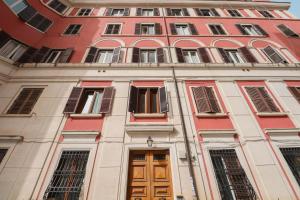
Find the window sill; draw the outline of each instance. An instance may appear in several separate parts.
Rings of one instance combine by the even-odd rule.
[[[102,118],[103,116],[103,114],[70,114],[70,118]]]
[[[32,117],[33,115],[33,113],[27,114],[7,114],[3,113],[5,114],[0,114],[0,117]]]
[[[196,117],[201,118],[218,118],[227,117],[228,115],[228,113],[196,113],[196,115],[195,113]]]
[[[257,114],[256,112],[257,116],[264,117],[270,117],[275,116],[273,117],[278,116],[286,116],[289,114],[286,112],[257,112]]]
[[[153,113],[149,114],[145,113],[133,113],[133,116],[136,118],[163,118],[167,115],[164,113]]]

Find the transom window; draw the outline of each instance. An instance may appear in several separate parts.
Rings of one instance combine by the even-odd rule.
[[[142,9],[142,16],[154,16],[154,9]]]
[[[148,35],[154,35],[155,33],[155,25],[153,24],[141,24],[141,34]]]
[[[231,10],[227,10],[229,14],[233,17],[242,17],[242,16],[238,10],[237,10],[229,9]]]
[[[112,61],[113,54],[113,50],[108,50],[100,49],[98,52],[98,61],[96,62],[101,63],[111,63]]]
[[[242,63],[246,62],[244,60],[237,49],[225,49],[225,53],[226,52],[231,63]]]
[[[96,114],[100,112],[100,106],[101,106],[100,102],[102,101],[103,93],[103,89],[101,88],[84,88],[82,94],[77,108],[76,113],[86,114],[90,114],[92,113]]]
[[[123,16],[125,11],[125,9],[113,9],[111,15],[114,16]]]
[[[70,24],[66,30],[65,30],[64,34],[69,35],[71,35],[78,34],[81,28],[81,24],[71,24],[71,26]]]
[[[157,53],[156,55],[156,50],[142,49],[140,51],[140,62],[143,63],[156,63],[157,61],[157,57],[156,59]]]
[[[27,46],[24,45],[15,40],[10,40],[1,48],[0,49],[0,55],[6,58],[10,59],[14,61],[16,61],[24,54],[27,49]]]
[[[221,26],[223,25],[215,24],[210,24],[209,27],[213,34],[216,35],[226,35],[226,33],[223,27]]]
[[[121,25],[119,24],[108,24],[106,30],[105,34],[119,34],[120,33]]]
[[[180,35],[191,35],[191,33],[188,25],[186,24],[176,24],[175,26],[177,34]]]
[[[90,8],[81,8],[78,13],[77,15],[80,16],[89,16],[91,13],[92,9]]]
[[[183,55],[184,57],[185,63],[199,63],[201,62],[198,54],[197,50],[182,50]]]

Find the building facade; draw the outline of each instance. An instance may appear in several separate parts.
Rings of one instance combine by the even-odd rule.
[[[0,200],[35,200],[39,199],[64,200],[90,199],[109,200],[233,200],[238,199],[293,200],[300,199],[300,63],[300,21],[289,12],[290,3],[255,0],[189,0],[151,1],[135,0],[130,1],[116,0],[2,0],[0,7]]]

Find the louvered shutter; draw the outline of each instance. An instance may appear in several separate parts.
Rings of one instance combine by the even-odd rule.
[[[85,60],[85,63],[91,63],[95,62],[97,54],[98,49],[95,47],[90,47],[88,54]]]
[[[83,88],[79,87],[74,87],[72,90],[72,91],[66,104],[64,111],[64,113],[75,113],[76,111],[77,106],[83,91]]]
[[[209,101],[206,94],[205,87],[193,87],[192,89],[198,113],[207,113],[211,111],[211,110],[210,106]]]
[[[299,37],[299,35],[295,33],[290,29],[283,24],[279,24],[281,25],[278,25],[278,28],[286,35],[292,37]]]
[[[268,33],[262,28],[258,25],[254,25],[255,29],[259,31],[261,34],[262,35],[268,36]]]
[[[30,20],[37,12],[33,7],[29,6],[28,5],[25,9],[18,13],[18,15],[20,18],[22,20],[26,22]]]
[[[120,58],[121,48],[122,47],[118,47],[114,49],[113,52],[112,63],[118,63]]]
[[[166,8],[167,16],[172,16],[172,12],[171,8]]]
[[[248,35],[250,34],[246,31],[245,30],[242,25],[238,24],[236,24],[236,26],[243,35]]]
[[[259,87],[258,89],[263,97],[269,108],[270,112],[278,112],[280,111],[278,107],[276,105],[273,100],[270,96],[267,91],[264,87]]]
[[[212,8],[213,9],[210,9],[214,16],[220,16],[218,12],[217,13],[216,9]]]
[[[136,35],[140,35],[141,33],[141,24],[140,23],[136,23],[135,26],[135,33]]]
[[[189,12],[188,12],[187,8],[182,8],[183,15],[186,16],[190,16]]]
[[[159,87],[159,91],[160,107],[160,111],[161,113],[165,113],[169,111],[168,108],[168,101],[166,87],[161,87],[160,89]]]
[[[131,86],[130,92],[129,105],[129,110],[127,111],[135,113],[134,112],[136,111],[137,105],[138,92],[138,88],[134,87],[136,86]]]
[[[282,63],[286,62],[271,46],[269,46],[263,49],[263,50],[268,56],[272,61],[272,62],[277,63]]]
[[[165,61],[164,56],[164,52],[163,48],[157,48],[157,52],[156,50],[157,55],[157,59],[158,63],[164,63]]]
[[[213,113],[220,113],[221,111],[221,110],[219,106],[218,102],[212,87],[205,87],[205,91],[210,105],[210,112]]]
[[[107,8],[105,15],[108,16],[112,16],[112,13],[113,9],[111,8]]]
[[[177,57],[178,64],[179,63],[185,63],[184,56],[183,58],[183,53],[181,48],[176,47],[175,49]]]
[[[43,90],[43,88],[33,88],[35,89],[31,89],[31,93],[29,97],[26,101],[22,108],[22,110],[18,113],[21,114],[27,114],[31,113],[32,110],[34,106],[38,100]]]
[[[129,16],[130,12],[130,8],[125,8],[124,13],[123,17],[124,16]]]
[[[113,100],[114,92],[114,88],[112,87],[108,87],[104,89],[101,105],[100,109],[100,113],[109,113],[111,110]]]
[[[211,60],[206,48],[198,48],[197,51],[198,49],[198,53],[201,58],[202,62],[207,63],[211,63]]]
[[[246,62],[253,63],[257,63],[257,60],[254,56],[249,50],[247,47],[241,47],[240,49],[239,47],[239,51],[243,54],[244,58],[248,61]]]
[[[300,102],[300,93],[299,88],[295,87],[288,87],[289,90],[294,97],[298,102],[299,104]]]
[[[32,58],[35,53],[36,53],[37,49],[32,47],[29,47],[26,51],[17,61],[17,63],[28,63],[32,62]]]
[[[33,60],[31,60],[35,63],[42,63],[44,62],[46,58],[49,54],[51,50],[51,49],[47,47],[43,47],[37,51],[33,57]]]
[[[6,32],[2,31],[0,31],[0,48],[6,44],[10,39],[11,38]]]
[[[155,34],[157,35],[161,35],[162,33],[162,31],[160,23],[155,23]]]
[[[154,16],[160,16],[160,13],[158,8],[154,8]]]
[[[136,47],[133,48],[132,61],[134,63],[139,63],[140,61],[140,49]]]
[[[12,104],[7,112],[7,114],[19,114],[23,104],[30,95],[31,92],[30,88],[24,88],[17,97],[14,101],[13,104]]]
[[[61,54],[58,60],[58,63],[68,63],[70,60],[74,50],[73,48],[68,48],[64,50]]]
[[[177,32],[176,27],[174,23],[170,23],[171,34],[173,35],[177,35]]]
[[[192,35],[198,35],[198,33],[196,27],[195,28],[194,24],[188,24],[190,30]]]
[[[231,62],[227,54],[223,48],[218,48],[218,50],[220,54],[223,59],[224,62],[226,63],[230,63]]]
[[[142,8],[137,8],[136,12],[136,16],[142,16]]]
[[[201,13],[199,8],[194,8],[194,10],[197,15],[197,16],[201,16],[203,14]]]
[[[43,21],[42,22],[38,27],[38,29],[44,32],[51,26],[52,22],[52,21],[44,17]]]

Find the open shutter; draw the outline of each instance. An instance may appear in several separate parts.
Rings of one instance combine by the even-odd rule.
[[[157,52],[156,50],[157,54],[157,59],[158,63],[164,63],[165,61],[164,56],[164,52],[163,48],[157,48]]]
[[[268,112],[272,111],[270,110],[268,105],[267,102],[265,102],[264,98],[261,94],[258,88],[256,87],[247,87],[245,88],[251,100],[256,108],[258,112]]]
[[[26,51],[17,61],[17,63],[28,63],[32,62],[32,59],[31,59],[35,53],[36,53],[37,49],[32,47],[29,47]]]
[[[257,63],[257,60],[254,56],[249,50],[247,47],[241,47],[240,49],[239,47],[239,51],[243,54],[244,58],[248,61],[246,62],[253,63]]]
[[[182,8],[183,15],[186,16],[190,16],[188,11],[187,8]]]
[[[112,13],[113,9],[111,8],[107,8],[105,15],[106,16],[112,16]]]
[[[124,13],[123,17],[124,16],[129,16],[130,12],[130,8],[125,8]]]
[[[166,8],[167,16],[172,16],[172,12],[171,8]]]
[[[212,8],[213,9],[210,9],[214,16],[220,16],[218,12],[217,13],[216,9]]]
[[[36,63],[40,63],[44,62],[44,61],[49,53],[50,53],[51,49],[47,47],[43,47],[37,51],[33,57],[33,62]]]
[[[118,47],[114,49],[113,52],[112,63],[118,63],[120,58],[121,47]]]
[[[218,102],[212,87],[205,87],[206,94],[210,105],[210,112],[213,113],[220,113],[221,111],[220,107],[219,106]]]
[[[262,28],[258,25],[254,25],[255,29],[259,31],[262,35],[268,36],[268,33]]]
[[[158,8],[154,8],[154,16],[160,16],[160,13]]]
[[[242,26],[243,25],[237,24],[236,25],[236,26],[243,35],[248,35],[250,34],[246,31],[245,30]]]
[[[177,57],[178,64],[179,63],[185,63],[184,56],[183,58],[183,53],[181,48],[176,47],[175,49]]]
[[[20,19],[26,22],[30,20],[36,13],[37,12],[33,7],[29,6],[26,7],[26,8],[19,13],[18,12],[18,16],[20,17]]]
[[[196,87],[192,88],[193,93],[197,109],[198,113],[202,113],[204,112],[206,113],[211,112],[209,101],[206,94],[205,87]]]
[[[170,28],[172,36],[173,35],[177,35],[177,32],[176,27],[174,23],[170,23]]]
[[[157,35],[161,35],[162,33],[161,27],[160,23],[155,23],[155,34]]]
[[[267,91],[264,87],[259,87],[258,90],[260,91],[261,95],[264,99],[269,108],[269,111],[272,112],[277,112],[281,111],[279,109],[276,105],[273,100],[270,96]]]
[[[224,62],[226,63],[230,63],[230,60],[227,54],[223,48],[218,48],[218,50],[223,59]]]
[[[188,24],[190,30],[192,35],[198,35],[198,33],[196,27],[195,28],[194,24]]]
[[[136,47],[133,48],[132,58],[132,62],[135,63],[139,63],[140,61],[140,49]]]
[[[289,90],[294,97],[298,102],[299,104],[300,102],[300,92],[298,88],[296,87],[288,87]]]
[[[11,38],[6,32],[2,31],[0,31],[0,48],[6,44],[10,39]]]
[[[129,105],[129,110],[127,111],[132,112],[134,113],[137,107],[138,90],[138,88],[134,87],[136,86],[131,86],[130,92]]]
[[[198,48],[197,51],[198,49],[198,53],[201,58],[202,62],[207,63],[211,63],[211,60],[206,48]]]
[[[160,89],[159,87],[159,91],[160,107],[160,111],[161,113],[165,113],[169,111],[168,108],[168,101],[166,87],[161,87]]]
[[[201,16],[203,14],[201,13],[199,8],[194,8],[194,10],[197,15],[197,16]]]
[[[72,90],[72,91],[66,104],[64,111],[64,113],[75,113],[76,111],[77,106],[81,96],[83,89],[84,88],[78,87],[74,87]]]
[[[135,33],[136,35],[140,35],[141,33],[141,24],[140,23],[136,23],[135,26]]]
[[[142,16],[142,8],[137,8],[136,12],[136,16]]]
[[[100,109],[100,113],[109,113],[111,110],[112,104],[114,93],[114,88],[112,87],[108,87],[104,89],[103,96]]]
[[[74,50],[73,48],[68,48],[64,50],[60,56],[58,60],[58,63],[68,63],[70,60]]]
[[[88,54],[85,60],[85,63],[91,63],[95,62],[96,57],[98,49],[95,47],[90,47]]]

